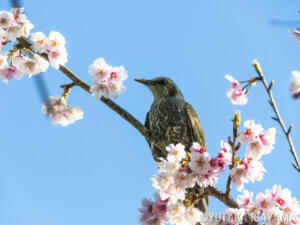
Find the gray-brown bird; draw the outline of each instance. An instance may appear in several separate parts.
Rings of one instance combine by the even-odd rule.
[[[185,145],[185,149],[188,151],[193,142],[198,142],[202,147],[206,147],[204,133],[198,117],[192,106],[186,102],[180,90],[172,80],[166,77],[158,77],[150,80],[140,79],[134,79],[137,81],[147,86],[151,91],[154,97],[154,101],[149,112],[147,113],[145,125],[151,134],[165,145],[181,143]],[[162,153],[160,150],[150,143],[149,143],[154,159],[157,161],[166,154],[166,152]],[[203,201],[200,201],[199,208],[203,211],[205,211],[205,206]]]

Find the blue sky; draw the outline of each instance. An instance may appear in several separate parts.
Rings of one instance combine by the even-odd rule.
[[[137,77],[150,78],[163,75],[171,77],[181,89],[187,101],[193,105],[199,116],[204,128],[209,152],[214,156],[218,152],[220,140],[225,139],[231,134],[231,118],[235,109],[241,110],[243,120],[254,119],[266,128],[275,126],[278,131],[274,153],[263,157],[264,166],[268,170],[262,182],[246,185],[246,188],[257,193],[278,184],[291,189],[294,196],[300,198],[300,175],[291,166],[291,158],[286,140],[278,126],[270,117],[274,115],[267,101],[267,96],[260,83],[249,92],[249,103],[242,107],[233,106],[224,94],[229,85],[224,78],[224,74],[230,74],[242,81],[256,75],[251,65],[253,59],[259,59],[268,80],[275,79],[273,91],[285,123],[294,123],[292,137],[300,155],[300,131],[299,102],[292,99],[288,90],[291,70],[300,70],[300,45],[292,41],[288,31],[288,24],[300,26],[299,1],[268,0],[236,1],[163,0],[142,1],[138,0],[58,1],[22,0],[29,18],[36,30],[48,33],[54,29],[65,35],[69,58],[68,66],[88,83],[92,82],[87,70],[89,65],[98,57],[103,57],[113,66],[125,65],[130,77],[125,83],[128,90],[115,101],[143,122],[152,102],[152,94],[144,87],[132,80]],[[152,197],[154,190],[151,186],[150,177],[157,172],[147,144],[134,128],[107,107],[78,88],[72,88],[68,104],[81,106],[85,113],[85,118],[68,127],[53,126],[41,112],[41,103],[33,79],[25,78],[20,81],[13,81],[6,84],[0,82],[0,96],[2,107],[0,114],[0,225],[61,225],[138,224],[136,217],[143,197]],[[61,94],[60,85],[70,81],[58,71],[51,69],[43,75],[51,95]],[[210,210],[220,212],[226,207],[221,203],[212,199]],[[218,187],[224,191],[228,170],[221,177]],[[1,10],[10,10],[9,0],[1,2]],[[285,26],[271,25],[273,20],[285,21]]]

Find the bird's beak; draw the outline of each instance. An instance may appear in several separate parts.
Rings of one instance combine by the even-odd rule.
[[[143,84],[147,86],[156,84],[151,80],[149,80],[137,78],[133,80],[135,80],[135,81]]]

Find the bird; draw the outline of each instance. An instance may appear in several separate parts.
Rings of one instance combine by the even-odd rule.
[[[186,150],[189,151],[190,146],[192,146],[193,142],[198,142],[202,147],[206,148],[205,136],[199,119],[196,112],[190,104],[186,102],[182,93],[173,80],[167,77],[157,77],[149,80],[137,78],[136,81],[148,87],[153,94],[154,100],[149,111],[146,116],[145,126],[148,130],[149,134],[155,138],[166,146],[170,144],[176,144],[180,143],[184,145]],[[158,149],[153,143],[149,143],[150,148],[155,161],[159,162],[161,158],[166,156],[167,152],[163,149]],[[204,201],[199,201],[199,209],[205,213],[206,207]]]

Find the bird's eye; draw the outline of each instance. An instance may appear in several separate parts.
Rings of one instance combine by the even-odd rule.
[[[165,85],[169,82],[165,79],[163,79],[161,82],[162,85]]]

